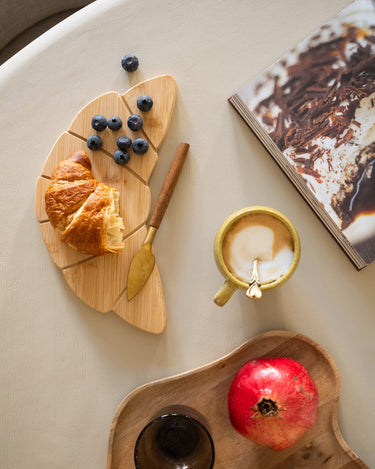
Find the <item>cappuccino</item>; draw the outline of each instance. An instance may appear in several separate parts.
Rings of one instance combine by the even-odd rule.
[[[231,225],[224,237],[223,242],[223,259],[229,271],[240,280],[249,284],[252,273],[254,260],[258,260],[259,279],[261,284],[266,284],[277,280],[287,273],[292,263],[294,256],[294,247],[292,235],[284,223],[271,215],[259,213],[245,215]]]

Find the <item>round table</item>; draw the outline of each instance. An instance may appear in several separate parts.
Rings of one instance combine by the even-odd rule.
[[[373,450],[375,410],[371,402],[375,381],[374,264],[359,272],[227,100],[240,86],[347,5],[349,1],[251,0],[153,1],[98,0],[57,25],[6,62],[0,69],[2,149],[1,156],[1,342],[1,466],[9,468],[105,468],[109,430],[116,407],[129,392],[147,382],[199,367],[223,356],[257,334],[272,330],[298,331],[319,343],[337,363],[341,379],[339,422],[344,439],[366,464],[375,468],[375,454]],[[166,73],[175,77],[179,91],[169,130],[159,152],[159,160],[150,182],[153,206],[179,141],[191,143],[190,152],[171,202],[155,239],[154,248],[162,282],[167,313],[167,325],[163,334],[148,334],[128,324],[112,312],[101,314],[83,303],[66,284],[60,270],[53,264],[42,239],[35,215],[35,184],[51,147],[83,105],[102,93],[114,90],[122,93],[140,81]],[[240,291],[221,309],[212,301],[223,280],[214,262],[213,243],[218,228],[231,213],[249,205],[265,205],[283,212],[294,224],[301,238],[302,254],[296,273],[284,286],[266,293],[261,301],[251,301]],[[126,52],[138,55],[141,65],[135,74],[126,74],[119,63]]]

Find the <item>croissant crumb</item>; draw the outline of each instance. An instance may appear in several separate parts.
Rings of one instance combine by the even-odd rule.
[[[109,252],[116,252],[123,248],[123,233],[124,227],[122,218],[118,216],[119,210],[119,193],[116,189],[112,189],[112,202],[106,221],[107,229],[105,235],[105,244]]]
[[[78,151],[71,154],[67,159],[60,162],[52,174],[50,183],[45,194],[46,211],[50,222],[60,239],[73,248],[84,253],[97,256],[120,251],[123,247],[123,221],[119,213],[119,194],[118,190],[96,180],[92,175],[90,161],[85,151]]]

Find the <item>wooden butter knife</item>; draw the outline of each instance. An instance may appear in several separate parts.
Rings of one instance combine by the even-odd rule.
[[[152,244],[153,240],[162,220],[168,206],[184,164],[190,145],[182,142],[179,146],[172,162],[161,190],[152,215],[144,242],[141,248],[137,251],[132,260],[129,268],[127,286],[127,298],[129,302],[139,292],[147,281],[155,265],[155,259],[152,250]]]

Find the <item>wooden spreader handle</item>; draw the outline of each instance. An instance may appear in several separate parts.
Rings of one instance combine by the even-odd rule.
[[[190,145],[182,142],[179,146],[170,167],[156,203],[149,225],[153,227],[158,228],[160,224],[168,206],[184,164]]]

